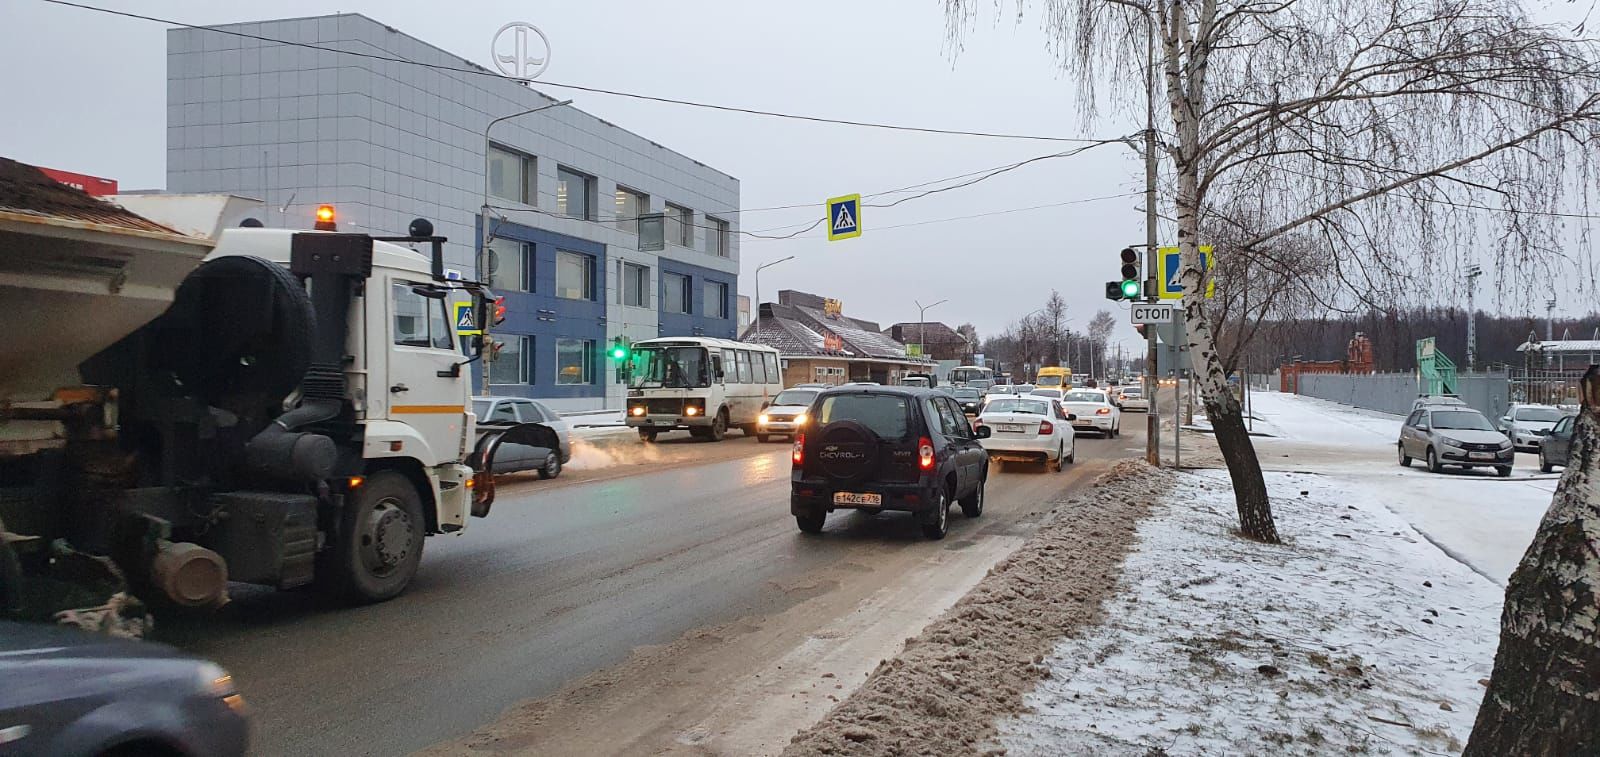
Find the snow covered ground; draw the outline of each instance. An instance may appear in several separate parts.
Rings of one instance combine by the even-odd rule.
[[[1252,393],[1255,430],[1272,436],[1252,439],[1265,469],[1315,472],[1338,480],[1365,485],[1382,494],[1379,500],[1442,549],[1503,586],[1526,549],[1552,497],[1560,473],[1538,474],[1537,455],[1520,453],[1511,479],[1499,479],[1490,471],[1428,473],[1420,463],[1409,469],[1399,466],[1395,447],[1402,418],[1301,396],[1271,392]]]
[[[1104,606],[1103,623],[1065,639],[1043,663],[1050,673],[1026,699],[1033,711],[998,723],[1000,744],[1011,754],[1203,754],[1448,753],[1458,751],[1470,730],[1496,648],[1501,588],[1440,551],[1385,506],[1395,490],[1338,476],[1277,472],[1267,474],[1284,545],[1262,545],[1236,537],[1232,492],[1222,471],[1186,474],[1167,502],[1139,525],[1137,549],[1126,559],[1116,598]],[[1351,445],[1366,444],[1364,421],[1353,419],[1328,435]],[[1292,432],[1300,421],[1284,411],[1274,418]]]

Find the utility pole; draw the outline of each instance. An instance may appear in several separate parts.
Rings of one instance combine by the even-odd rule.
[[[1467,287],[1467,336],[1466,361],[1469,372],[1476,370],[1477,348],[1476,344],[1475,307],[1475,301],[1476,279],[1483,274],[1481,265],[1473,264],[1466,269]]]
[[[1147,60],[1146,71],[1147,121],[1144,137],[1146,184],[1145,190],[1146,220],[1146,265],[1147,269],[1146,290],[1158,275],[1157,209],[1156,205],[1158,165],[1156,152],[1154,72],[1155,58],[1154,20],[1147,15]],[[1150,399],[1150,408],[1147,414],[1147,431],[1146,462],[1154,466],[1160,467],[1160,423],[1156,392],[1158,388],[1157,367],[1158,361],[1156,328],[1150,325],[1147,330],[1147,355],[1143,394]],[[1155,302],[1155,292],[1145,291],[1147,302]]]

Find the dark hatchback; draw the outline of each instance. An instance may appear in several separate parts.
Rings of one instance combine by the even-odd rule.
[[[966,387],[959,387],[954,389],[952,395],[960,406],[964,414],[974,416],[980,414],[984,401],[984,391],[979,389]]]
[[[796,437],[792,450],[791,511],[801,532],[820,533],[829,512],[839,509],[912,512],[920,518],[926,537],[941,540],[948,532],[948,512],[952,501],[959,501],[964,514],[971,519],[982,515],[989,456],[977,441],[988,435],[988,428],[974,430],[956,399],[940,391],[908,387],[866,386],[831,389],[820,394],[811,406],[805,426]]]
[[[222,668],[160,644],[119,639],[56,626],[0,621],[0,755],[59,755],[97,757],[147,755],[170,757],[245,755],[247,748],[248,726],[243,702],[231,678]]]

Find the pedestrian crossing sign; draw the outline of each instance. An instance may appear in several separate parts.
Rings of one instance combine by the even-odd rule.
[[[833,241],[861,236],[860,194],[852,194],[828,199],[826,203],[827,208],[828,240]]]
[[[1159,299],[1181,299],[1185,290],[1181,280],[1182,272],[1180,251],[1179,247],[1163,247],[1158,250],[1161,276],[1157,279]],[[1201,269],[1208,272],[1213,266],[1213,246],[1203,245],[1199,248],[1201,259]],[[1207,279],[1206,298],[1212,298],[1215,293],[1215,279]]]
[[[479,335],[483,333],[477,322],[476,310],[471,302],[458,302],[453,304],[454,310],[454,320],[456,332],[459,336],[468,336]]]

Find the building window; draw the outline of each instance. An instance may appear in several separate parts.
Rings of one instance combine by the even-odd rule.
[[[592,198],[594,194],[594,178],[574,171],[565,167],[558,167],[557,174],[556,213],[589,221],[595,220]]]
[[[396,282],[393,286],[394,314],[394,344],[402,346],[445,349],[454,350],[455,334],[446,311],[448,304],[446,300],[427,297],[414,285]]]
[[[666,227],[666,237],[668,241],[683,247],[693,247],[693,211],[688,208],[670,203],[665,203]]]
[[[708,281],[704,283],[704,294],[703,313],[706,317],[724,319],[728,317],[727,291],[727,283]]]
[[[489,192],[493,197],[529,205],[536,205],[536,160],[531,156],[493,144],[489,149]]]
[[[615,192],[615,211],[614,224],[618,230],[630,233],[638,233],[639,217],[648,211],[649,203],[648,195],[618,186]]]
[[[637,307],[650,307],[651,302],[650,293],[650,267],[631,263],[622,263],[622,304]]]
[[[487,283],[491,289],[503,291],[533,291],[532,282],[532,251],[533,245],[508,239],[494,239],[489,244],[486,263],[488,270]]]
[[[690,287],[690,280],[688,276],[680,274],[663,272],[662,276],[663,286],[663,312],[687,314],[691,312],[690,307],[691,300]]]
[[[556,268],[556,295],[561,298],[581,300],[594,300],[593,287],[593,258],[588,255],[558,250]]]
[[[592,384],[594,342],[590,340],[566,339],[557,339],[557,375],[556,384],[562,385]]]
[[[496,359],[489,363],[489,384],[530,384],[532,375],[533,337],[513,335],[495,337],[496,342],[503,345]]]
[[[705,219],[706,243],[706,251],[720,257],[728,257],[730,253],[729,248],[729,225],[726,221],[707,215]]]

